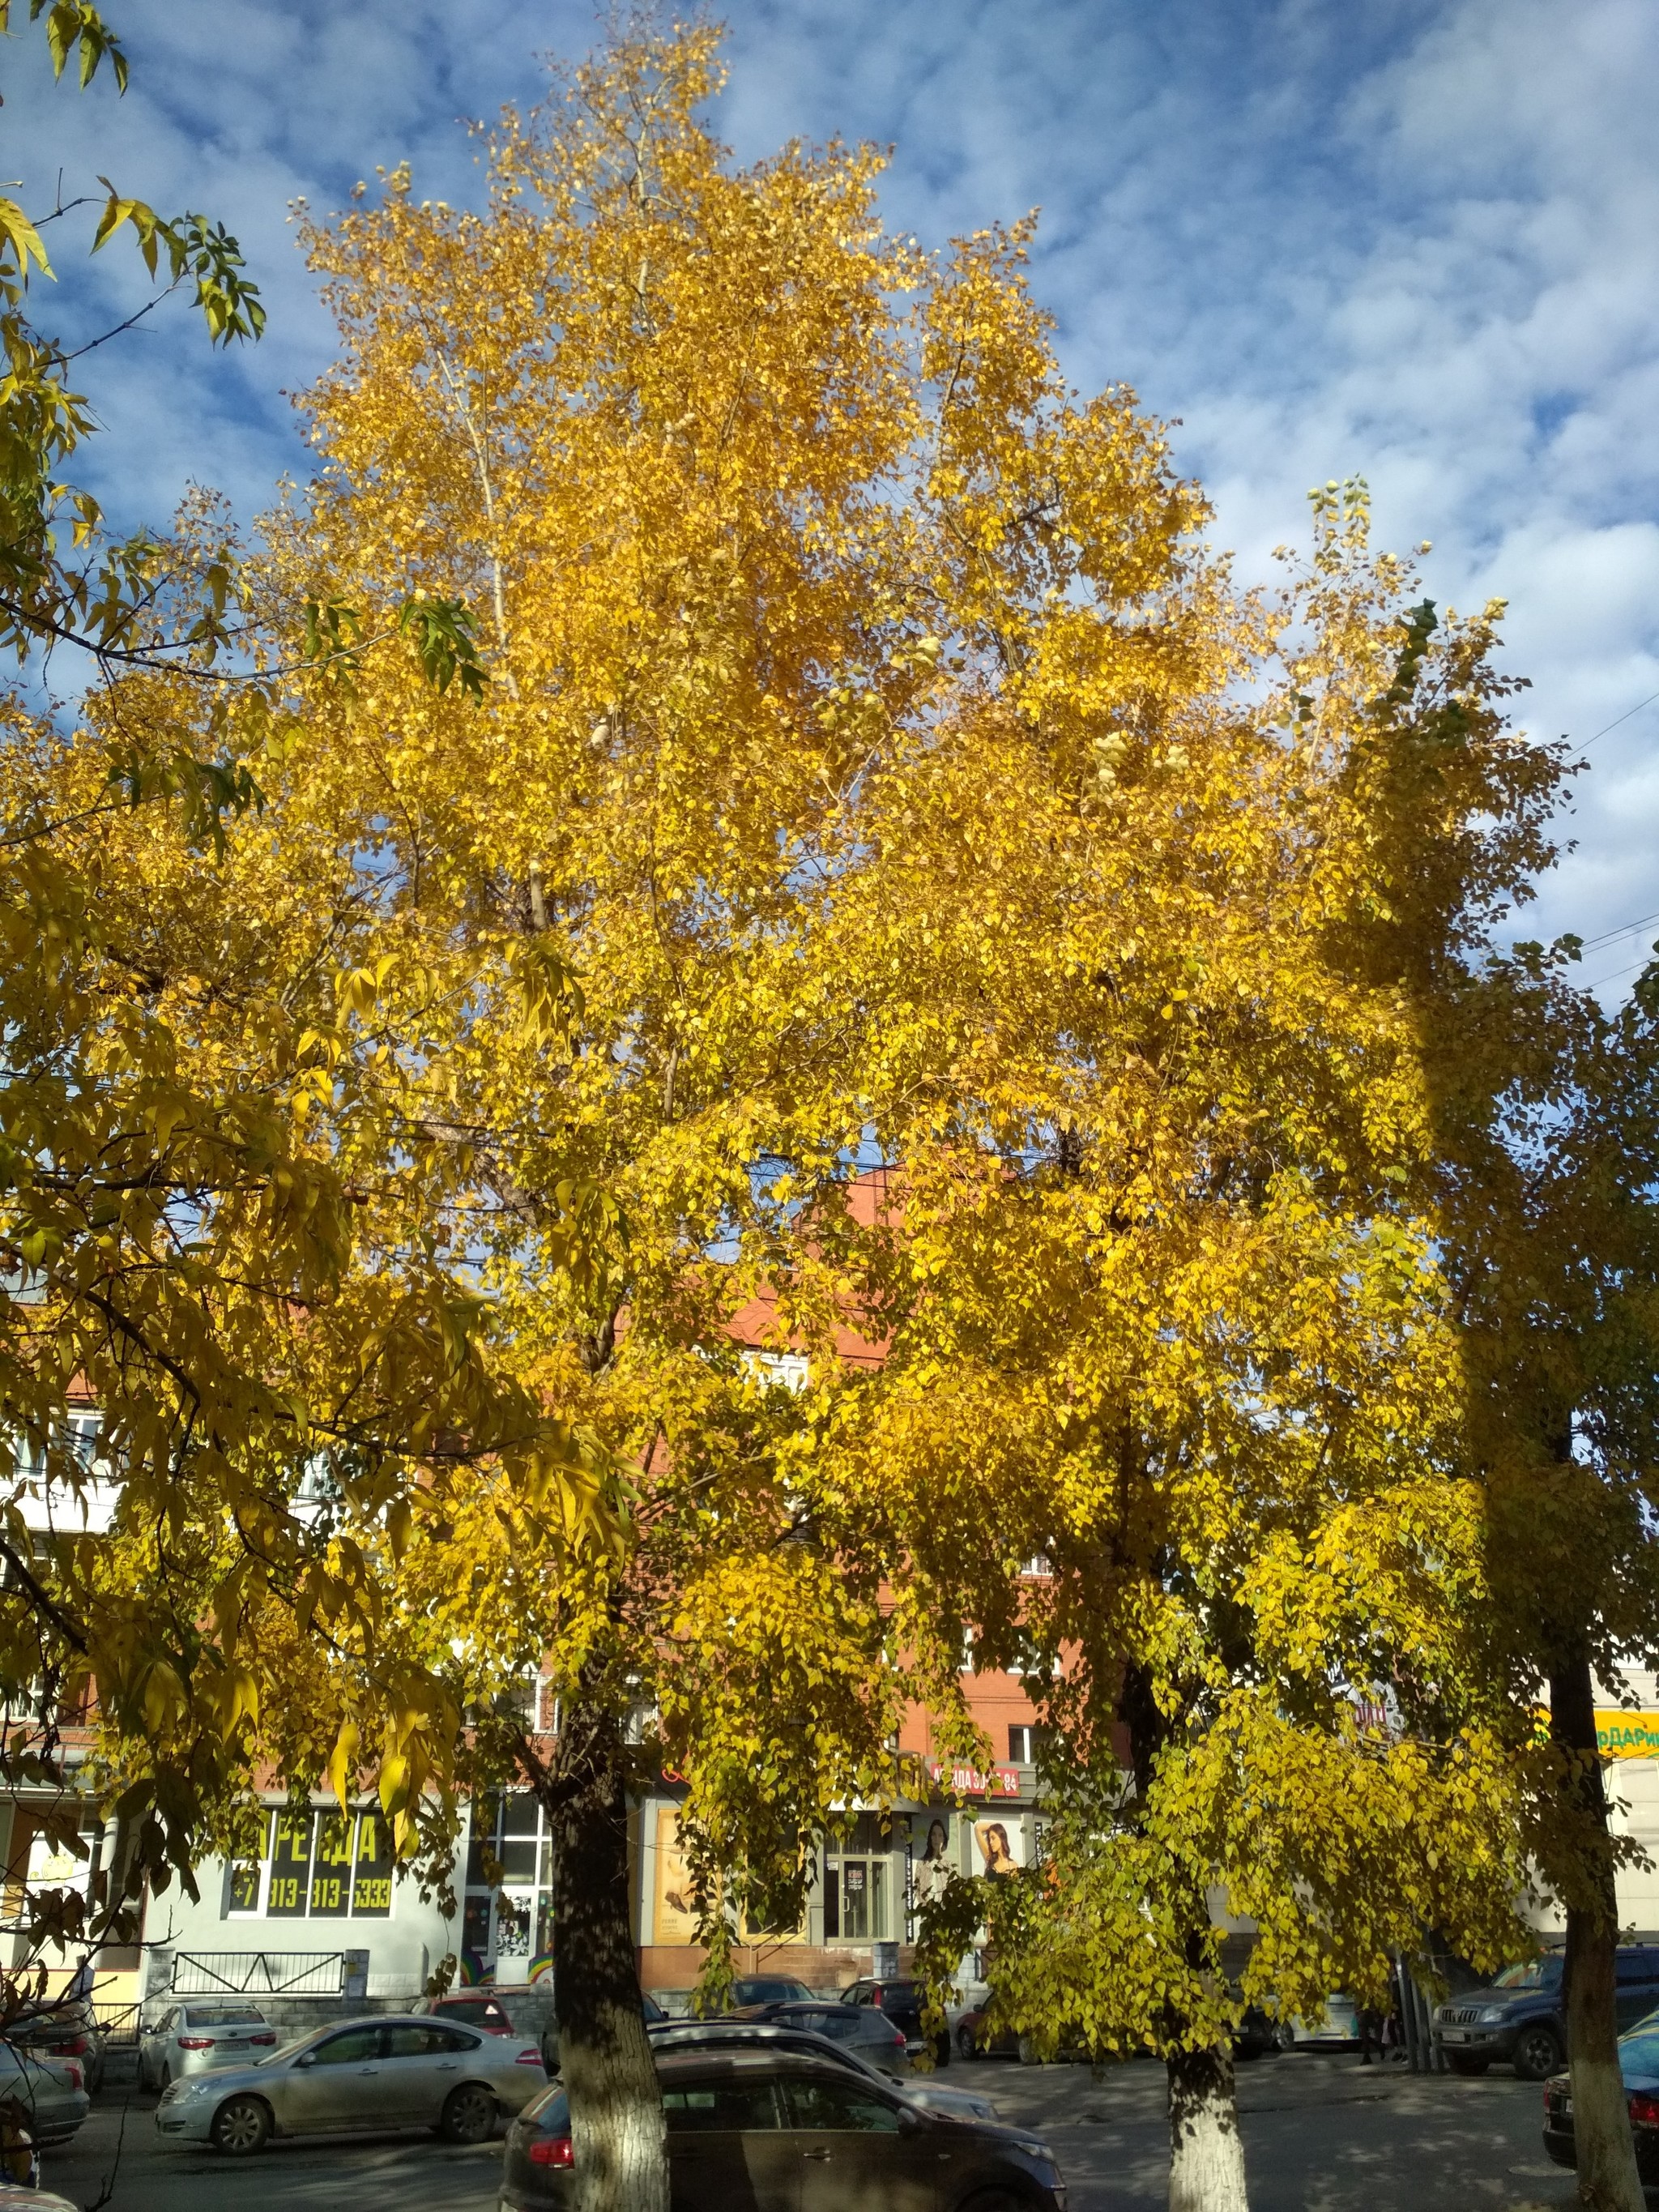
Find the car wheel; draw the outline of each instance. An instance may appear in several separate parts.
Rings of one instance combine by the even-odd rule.
[[[210,2140],[215,2148],[231,2155],[248,2155],[262,2148],[269,2137],[271,2125],[270,2111],[259,2099],[252,2096],[236,2096],[227,2100],[216,2113],[210,2130]]]
[[[999,2189],[976,2194],[965,2200],[956,2209],[956,2212],[1029,2212],[1029,2200]]]
[[[449,2141],[464,2144],[476,2144],[487,2140],[494,2130],[496,2115],[495,2100],[489,2092],[477,2084],[463,2085],[452,2091],[444,2105],[439,2130]]]
[[[971,2060],[980,2055],[971,2032],[966,2026],[959,2026],[956,2033],[957,2048],[959,2054],[964,2060]]]
[[[951,2039],[948,2031],[942,2033],[934,2040],[933,2055],[936,2067],[941,2069],[947,2067],[951,2057]]]
[[[1516,2078],[1531,2082],[1541,2082],[1563,2069],[1564,2056],[1559,2040],[1552,2027],[1542,2024],[1522,2030],[1517,2039],[1512,2060]]]

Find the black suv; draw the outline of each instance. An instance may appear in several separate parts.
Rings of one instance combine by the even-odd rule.
[[[914,2057],[927,2047],[921,2023],[922,1994],[921,1984],[913,1980],[866,1978],[855,1981],[842,1991],[840,2002],[854,2006],[871,2006],[881,2011],[905,2036],[907,2048]],[[948,2031],[937,2037],[933,2048],[936,2065],[948,2065],[952,2045]]]
[[[1454,2073],[1483,2075],[1494,2061],[1510,2063],[1519,2079],[1543,2082],[1565,2064],[1566,2039],[1562,1989],[1563,1953],[1551,1950],[1533,1961],[1504,1970],[1489,1987],[1468,1991],[1437,2008],[1431,2033]],[[1659,2006],[1659,1946],[1626,1945],[1617,1950],[1616,2019],[1621,2033]]]

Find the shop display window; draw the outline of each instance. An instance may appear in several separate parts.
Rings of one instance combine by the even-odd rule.
[[[258,1830],[258,1853],[235,1857],[229,1869],[225,1909],[228,1917],[275,1919],[324,1918],[384,1918],[390,1916],[395,1867],[389,1827],[377,1813],[342,1814],[337,1809],[265,1812]]]
[[[893,1901],[896,1893],[895,1852],[903,1850],[903,1838],[875,1814],[858,1814],[842,1834],[826,1837],[823,1855],[824,1940],[862,1942],[890,1940],[893,1934]]]
[[[526,1967],[551,1951],[553,1843],[541,1807],[532,1793],[514,1790],[480,1800],[473,1805],[467,1855],[466,1893],[464,1907],[463,1949],[476,1968],[493,1961],[523,1960]]]

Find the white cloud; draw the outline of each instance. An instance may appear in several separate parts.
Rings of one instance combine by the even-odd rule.
[[[1177,450],[1217,497],[1219,538],[1258,575],[1273,543],[1305,535],[1304,488],[1355,469],[1371,479],[1380,533],[1395,545],[1434,538],[1425,586],[1443,604],[1507,597],[1511,665],[1533,678],[1532,726],[1585,737],[1659,685],[1659,185],[1650,149],[1659,78],[1659,15],[1643,0],[1376,0],[1357,10],[1319,0],[729,0],[732,85],[716,125],[745,159],[796,135],[896,142],[884,200],[893,222],[935,239],[1043,205],[1035,283],[1058,314],[1067,370],[1082,386],[1127,380],[1153,410],[1182,419]],[[52,88],[27,41],[7,53],[7,125],[36,185],[61,161],[72,181],[106,168],[161,203],[211,209],[243,238],[273,313],[266,343],[233,361],[212,360],[183,313],[94,363],[124,509],[165,514],[187,474],[222,482],[252,514],[282,467],[303,465],[282,388],[301,388],[327,359],[329,333],[283,220],[295,194],[333,207],[357,178],[410,155],[422,193],[462,201],[476,191],[475,150],[455,121],[539,94],[538,49],[580,50],[594,19],[576,0],[128,0],[121,13],[136,68],[127,100]],[[1595,934],[1659,904],[1659,708],[1633,718],[1595,748],[1563,831],[1579,839],[1525,926]],[[105,254],[74,327],[136,295],[131,268]]]

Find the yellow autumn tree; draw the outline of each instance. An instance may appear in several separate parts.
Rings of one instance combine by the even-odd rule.
[[[435,1450],[483,1450],[579,1545],[599,1513],[599,1481],[538,1398],[491,1365],[477,1331],[477,1297],[429,1229],[442,1200],[419,1158],[398,1153],[399,1067],[371,1012],[400,956],[349,855],[280,805],[284,747],[307,680],[340,673],[345,646],[403,655],[426,682],[479,684],[462,610],[404,603],[378,638],[338,607],[294,614],[279,641],[258,631],[222,516],[197,501],[172,534],[111,538],[94,501],[64,479],[94,422],[68,355],[40,328],[40,294],[55,272],[23,203],[0,201],[0,647],[18,664],[76,648],[91,678],[78,716],[51,714],[15,690],[0,702],[0,1410],[10,1469],[0,1497],[0,1680],[6,1711],[0,1771],[71,1845],[96,1769],[66,1771],[62,1723],[94,1695],[114,1755],[106,1782],[131,1846],[112,1890],[34,1890],[26,1899],[27,1964],[46,1947],[124,1939],[144,1883],[185,1879],[209,1826],[246,1782],[246,1732],[290,1684],[295,1640],[262,1632],[274,1605],[308,1649],[343,1634],[364,1658],[351,1723],[385,1747],[390,1808],[407,1823],[428,1769],[449,1759],[455,1729],[431,1680],[377,1662],[362,1543],[401,1532],[417,1470]],[[133,234],[159,289],[191,288],[215,341],[257,337],[264,316],[232,240],[202,216],[171,218],[111,190],[92,241]],[[34,3],[56,66],[127,81],[119,41],[93,8]],[[522,1019],[559,1019],[557,978],[517,976],[503,979]],[[95,1455],[75,1449],[68,1416],[90,1403],[102,1425]],[[335,1483],[340,1510],[322,1518],[301,1492],[321,1475]],[[9,2017],[21,1978],[8,1974],[0,2001]]]
[[[908,1049],[910,979],[869,950],[854,889],[878,857],[901,963],[908,913],[925,934],[931,886],[896,882],[902,842],[929,852],[945,789],[925,764],[978,714],[992,668],[1030,666],[1069,776],[1109,772],[1090,698],[1117,681],[1181,699],[1216,693],[1241,665],[1254,623],[1191,541],[1202,507],[1126,392],[1075,405],[1062,394],[1020,271],[1024,232],[973,238],[937,259],[881,229],[872,151],[795,148],[736,171],[697,117],[720,81],[711,33],[622,40],[495,132],[484,212],[421,203],[405,173],[306,238],[342,331],[341,359],[306,401],[317,477],[271,526],[264,585],[277,605],[351,607],[375,629],[411,593],[482,608],[483,706],[423,689],[396,659],[368,659],[330,697],[316,692],[286,757],[295,803],[364,860],[391,925],[433,944],[493,943],[573,981],[580,1012],[541,1037],[474,992],[422,999],[412,1141],[457,1193],[447,1233],[476,1263],[493,1347],[624,1473],[624,1528],[573,1571],[525,1533],[489,1467],[455,1466],[416,1500],[410,1547],[386,1588],[412,1640],[447,1638],[456,1699],[474,1708],[539,1660],[563,1714],[551,1765],[506,1723],[483,1722],[467,1756],[506,1759],[538,1789],[558,1841],[554,1979],[579,2172],[594,2205],[665,2203],[660,2116],[640,2019],[627,1902],[624,1807],[629,1784],[659,1763],[686,1777],[685,1830],[718,1971],[726,1899],[763,1923],[799,1909],[805,1840],[842,1802],[890,1791],[904,1649],[879,1600],[884,1559],[821,1470],[826,1365],[852,1294],[845,1188],[869,1121],[869,1087]],[[815,1386],[795,1395],[769,1381],[764,1354],[787,1343],[814,1348]],[[941,914],[983,892],[967,854]]]
[[[1487,1964],[1520,1948],[1529,1710],[1492,1663],[1496,1629],[1487,1494],[1471,1458],[1470,1368],[1448,1270],[1444,1137],[1429,984],[1470,974],[1491,927],[1545,861],[1559,763],[1507,729],[1492,656],[1496,612],[1446,624],[1410,603],[1410,568],[1369,550],[1363,486],[1320,495],[1314,557],[1279,603],[1234,617],[1232,659],[1200,672],[1158,645],[1220,586],[1194,554],[1146,577],[1131,606],[1090,590],[1087,538],[1051,507],[1030,595],[1064,614],[1015,638],[951,639],[981,680],[874,800],[866,834],[883,859],[847,884],[839,925],[852,972],[889,979],[866,1049],[870,1127],[902,1169],[903,1203],[853,1269],[891,1337],[881,1371],[845,1378],[833,1419],[840,1507],[884,1554],[925,1694],[949,1713],[965,1632],[991,1666],[1021,1664],[1049,1728],[1050,1853],[1017,1882],[967,1886],[941,1910],[930,1948],[942,1980],[981,1917],[990,1924],[998,2014],[1047,2045],[1068,2030],[1097,2049],[1158,2048],[1170,2072],[1172,2208],[1216,2212],[1246,2203],[1228,2037],[1243,2004],[1312,2016],[1334,1987],[1382,2000],[1389,1958],[1432,1927]],[[1228,1917],[1257,1931],[1237,1986],[1220,1973]],[[1033,415],[1060,417],[1065,399],[1051,367],[1028,386]],[[1030,496],[1016,480],[993,513],[1011,538]]]
[[[264,1489],[332,1611],[326,1662],[270,1578],[226,1583],[233,1646],[295,1696],[238,1711],[238,1754],[342,1790],[375,1777],[410,1839],[464,1778],[527,1777],[558,1838],[555,1978],[580,2185],[592,2207],[666,2205],[661,2118],[635,1984],[623,1817],[629,1783],[663,1763],[687,1778],[686,1834],[717,1968],[728,1898],[764,1921],[799,1904],[803,1839],[843,1802],[897,1784],[886,1737],[907,1688],[951,1711],[962,1640],[1052,1668],[1060,1808],[1075,1819],[1077,1885],[1013,1887],[1003,2004],[1038,2032],[1154,2039],[1169,2058],[1180,2203],[1241,2195],[1209,1887],[1229,1885],[1264,1931],[1251,1990],[1304,2009],[1340,1967],[1371,1987],[1381,1946],[1434,1914],[1485,1953],[1512,1939],[1511,1743],[1480,1690],[1462,1620],[1484,1599],[1479,1501],[1455,1480],[1464,1380],[1437,1268],[1433,1124],[1400,939],[1452,954],[1538,857],[1552,773],[1492,712],[1488,622],[1419,639],[1399,568],[1368,562],[1358,496],[1324,516],[1316,565],[1284,611],[1240,596],[1200,541],[1206,511],[1127,392],[1072,395],[1024,276],[1024,228],[926,254],[881,229],[872,153],[797,147],[738,171],[698,118],[720,80],[712,35],[697,31],[621,40],[495,134],[482,213],[421,203],[404,172],[306,238],[341,329],[340,360],[306,402],[317,474],[270,526],[253,607],[290,682],[260,755],[261,833],[318,911],[342,901],[353,951],[307,922],[299,1018],[282,1046],[284,1109],[350,1209],[364,1302],[432,1280],[477,1397],[451,1396],[413,1483],[407,1457],[325,1450],[326,1512],[296,1522],[292,1442]],[[1447,831],[1437,906],[1407,912],[1380,867],[1404,778]],[[347,1304],[261,1355],[322,1383],[380,1324]],[[436,685],[390,639],[410,606],[479,609],[479,684],[462,689],[459,619],[420,633]],[[550,1762],[497,1703],[528,1667],[546,1670],[564,1718]],[[843,1200],[872,1139],[899,1168],[902,1208],[869,1225]],[[1415,1794],[1463,1848],[1462,1868],[1401,1857],[1398,1820]],[[890,1344],[885,1371],[854,1386],[835,1357],[849,1321]],[[238,1571],[205,1516],[187,1577],[206,1598]],[[810,1386],[781,1389],[763,1353],[806,1348]],[[1467,716],[1456,744],[1420,709],[1419,680]],[[234,839],[239,900],[276,896]],[[584,1545],[573,1516],[599,1483],[608,1506]]]

